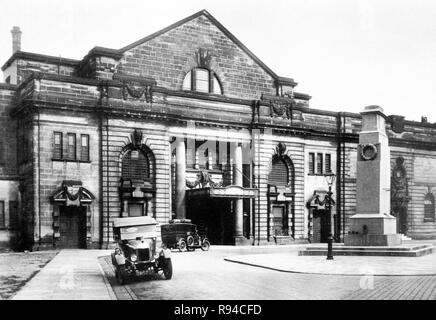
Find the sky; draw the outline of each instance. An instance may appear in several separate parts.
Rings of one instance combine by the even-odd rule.
[[[431,0],[220,0],[65,0],[13,0],[0,3],[0,66],[12,55],[11,28],[18,25],[22,31],[22,51],[32,52],[81,60],[95,45],[118,49],[199,11],[205,9],[209,12],[259,58],[278,75],[293,78],[298,84],[296,91],[311,95],[310,108],[336,111],[359,112],[367,105],[380,105],[387,115],[402,115],[411,120],[420,121],[424,115],[430,123],[436,123],[436,1]]]

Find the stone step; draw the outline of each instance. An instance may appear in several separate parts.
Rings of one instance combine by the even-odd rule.
[[[413,239],[403,234],[401,236],[401,240],[404,241],[408,241]]]
[[[409,257],[417,257],[434,253],[434,249],[433,245],[424,245],[414,250],[409,250],[407,247],[403,250],[398,250],[398,248],[385,248],[384,250],[380,250],[380,248],[368,247],[360,247],[352,248],[348,247],[344,248],[333,248],[333,256],[386,256]],[[327,256],[327,248],[321,248],[317,249],[313,248],[307,248],[307,249],[299,251],[299,255],[304,256]]]
[[[365,250],[378,251],[413,251],[425,248],[433,245],[427,244],[423,244],[395,246],[387,247],[389,246],[352,246],[336,245],[337,244],[333,245],[333,250],[339,251],[344,250],[352,250],[361,251]],[[328,248],[325,246],[315,246],[311,247],[307,247],[306,250],[325,250]]]

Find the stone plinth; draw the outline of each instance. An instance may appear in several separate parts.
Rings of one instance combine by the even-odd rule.
[[[244,236],[236,236],[238,237],[233,237],[234,241],[234,245],[239,246],[251,246],[253,244],[253,240],[245,238]]]

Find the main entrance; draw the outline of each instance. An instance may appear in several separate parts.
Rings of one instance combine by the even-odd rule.
[[[86,206],[62,206],[58,209],[60,210],[59,223],[59,231],[60,235],[58,245],[63,248],[86,248]]]
[[[251,219],[252,215],[251,202],[257,195],[257,189],[228,186],[226,187],[204,188],[192,189],[187,191],[186,208],[187,218],[191,219],[194,224],[197,224],[199,233],[207,235],[212,245],[235,245],[235,240],[234,238],[237,213],[234,210],[234,201],[238,201],[238,199],[243,199],[242,212],[243,217],[242,222],[242,233],[247,240],[251,238]]]

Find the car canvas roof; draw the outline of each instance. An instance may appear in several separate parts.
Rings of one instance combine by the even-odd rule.
[[[153,218],[148,216],[142,216],[140,217],[132,217],[118,218],[114,220],[113,225],[115,227],[127,227],[131,226],[150,225],[156,225],[157,221]]]

